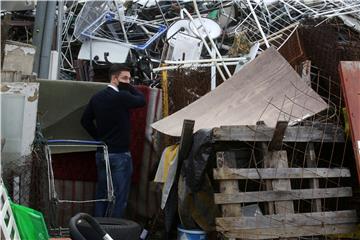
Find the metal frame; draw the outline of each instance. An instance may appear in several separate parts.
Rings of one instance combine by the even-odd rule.
[[[49,200],[54,203],[85,203],[103,201],[108,201],[109,203],[107,211],[107,215],[111,215],[113,205],[115,201],[115,197],[114,193],[110,166],[109,161],[108,148],[104,142],[96,141],[71,140],[70,140],[48,140],[45,146],[45,151],[48,167],[48,172],[49,194]],[[97,199],[78,201],[71,200],[59,199],[55,188],[54,174],[52,166],[51,147],[61,147],[65,147],[102,147],[103,151],[106,168],[107,188],[107,198],[103,199]]]

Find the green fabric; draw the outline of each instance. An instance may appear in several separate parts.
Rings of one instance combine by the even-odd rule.
[[[16,204],[10,201],[10,203],[16,223],[21,239],[32,240],[41,240],[50,239],[48,234],[47,229],[42,213],[30,208]]]
[[[219,19],[218,18],[218,15],[219,11],[217,10],[213,10],[215,11],[210,12],[207,17],[210,19],[215,20]]]

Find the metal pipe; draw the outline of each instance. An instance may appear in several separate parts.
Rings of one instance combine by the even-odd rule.
[[[200,67],[209,67],[213,66],[214,63],[207,63],[205,64],[186,64],[178,66],[168,66],[155,68],[154,67],[153,72],[157,72],[165,70],[170,70],[186,68],[195,67],[193,68]],[[217,65],[221,65],[222,66],[226,65],[227,66],[231,66],[239,64],[239,62],[229,62],[225,63],[217,63]]]
[[[54,22],[55,18],[56,5],[57,1],[49,1],[47,4],[46,8],[46,12],[44,29],[42,42],[40,59],[39,72],[39,78],[47,79],[48,77],[49,68],[50,60],[51,48],[53,36],[53,34],[55,26]]]
[[[280,2],[289,7],[300,14],[303,15],[304,13],[296,8],[290,4],[283,0],[280,0]],[[290,17],[290,14],[289,15]]]
[[[59,79],[60,66],[61,62],[62,46],[62,34],[63,22],[64,2],[60,0],[59,2],[58,0],[58,16],[57,35],[57,43],[58,61],[58,66],[57,70],[56,79]]]
[[[184,64],[199,63],[203,63],[220,62],[238,61],[245,60],[247,60],[247,57],[240,57],[236,58],[232,58],[214,59],[207,59],[189,60],[176,61],[170,60],[165,60],[164,63],[167,64]]]
[[[238,29],[244,24],[251,15],[252,14],[248,14],[239,25],[238,23],[236,27],[231,33],[230,31],[230,34],[234,34],[237,33]],[[260,2],[255,6],[255,10],[257,8],[260,3]]]
[[[211,67],[211,90],[214,90],[216,87],[216,68],[214,62],[213,65]],[[216,53],[213,48],[213,51],[212,58],[215,58],[216,57]]]
[[[360,9],[355,9],[357,10],[352,10],[348,12],[338,12],[340,13],[336,12],[335,13],[328,15],[326,15],[327,18],[331,18],[337,16],[346,15],[356,13],[360,13]]]
[[[197,14],[200,22],[205,31],[206,34],[212,46],[212,47],[215,51],[218,56],[219,59],[222,59],[222,56],[218,50],[217,47],[206,28],[204,26],[202,22],[202,18],[199,10],[197,4],[196,0],[193,0],[193,3],[195,11]],[[229,70],[225,64],[224,67],[224,68],[229,77],[231,77],[232,76]],[[212,51],[209,52],[211,56],[211,53]]]
[[[250,0],[247,0],[247,4],[248,4],[252,14],[254,18],[261,35],[264,40],[266,47],[269,48],[270,46],[265,34],[262,29],[261,24],[260,24],[255,12],[251,4]]]
[[[114,1],[116,6],[119,17],[119,21],[121,26],[122,31],[123,31],[125,42],[129,44],[129,42],[126,31],[124,24],[125,18],[124,7],[122,3],[121,2],[121,6],[119,6],[117,1],[116,0]],[[133,55],[132,57],[132,51],[129,51],[129,53],[132,60]]]
[[[38,1],[37,4],[36,9],[36,13],[34,25],[33,36],[32,44],[36,47],[36,50],[34,58],[33,71],[37,74],[39,74],[39,68],[40,62],[41,50],[43,35],[43,28],[45,20],[46,10],[46,9],[48,2],[46,1]]]
[[[327,11],[325,11],[321,13],[315,14],[314,17],[316,18],[324,15],[333,14],[336,12],[340,13],[341,12],[348,9],[352,9],[360,6],[360,4],[356,4],[354,5],[350,5],[339,9],[339,8],[334,9]]]
[[[119,21],[121,26],[122,32],[123,30],[124,38],[126,43],[129,43],[126,31],[124,24],[125,17],[124,10],[124,6],[122,4],[119,6],[117,1],[116,0],[114,1],[116,6],[119,17]]]
[[[211,52],[210,48],[202,35],[198,32],[197,28],[194,28],[194,29],[200,37],[205,47],[210,55],[211,57]],[[226,81],[226,78],[223,73],[221,69],[218,64],[216,64],[217,70],[218,68],[219,73],[223,80],[224,81]],[[194,20],[190,14],[186,9],[182,9],[181,12],[185,13],[189,18],[192,21],[190,22],[194,22]]]

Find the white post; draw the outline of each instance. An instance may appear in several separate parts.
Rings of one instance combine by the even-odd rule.
[[[263,39],[267,48],[271,47],[270,46],[264,32],[263,31],[261,26],[259,22],[255,12],[251,4],[250,0],[247,0],[247,2],[251,11],[252,14],[258,27],[262,37],[263,37]]]
[[[211,90],[214,90],[216,87],[216,66],[214,62],[213,65],[211,67]],[[216,58],[216,52],[213,48],[212,50],[212,57],[213,59]]]
[[[53,50],[52,52],[51,50],[50,59],[49,70],[48,79],[52,80],[56,80],[57,78],[58,72],[58,68],[59,60],[58,62],[59,56],[58,52]]]

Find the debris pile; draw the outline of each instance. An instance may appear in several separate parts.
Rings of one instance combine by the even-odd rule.
[[[238,1],[130,1],[123,3],[119,1],[86,1],[85,3],[75,2],[67,4],[67,10],[64,16],[65,22],[63,32],[61,67],[63,73],[75,73],[76,63],[79,59],[90,60],[90,71],[110,62],[129,62],[136,63],[139,68],[139,81],[149,84],[159,78],[158,71],[182,68],[201,67],[214,67],[213,75],[217,72],[221,80],[225,80],[232,76],[234,70],[229,66],[236,66],[235,73],[248,61],[264,50],[271,46],[279,50],[289,41],[301,24],[310,20],[315,21],[314,28],[327,23],[330,19],[339,18],[347,25],[355,30],[359,31],[360,3],[356,1],[273,1],[257,1],[243,0]],[[90,76],[81,80],[95,80]],[[82,42],[80,50],[78,41]],[[73,54],[79,50],[78,56]]]

